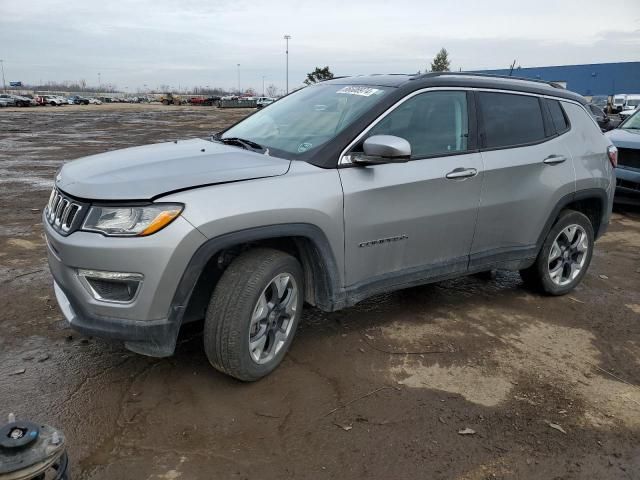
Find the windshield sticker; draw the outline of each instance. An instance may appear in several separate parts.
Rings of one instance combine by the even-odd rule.
[[[381,93],[382,90],[374,88],[359,86],[346,86],[336,92],[336,93],[341,94],[347,94],[365,96],[367,97],[372,95]]]
[[[303,153],[312,148],[312,144],[307,142],[300,144],[297,149],[297,150],[299,153]]]

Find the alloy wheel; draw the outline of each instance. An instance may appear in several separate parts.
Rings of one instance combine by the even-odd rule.
[[[548,270],[552,282],[559,286],[565,286],[569,284],[577,278],[582,270],[586,260],[589,247],[589,242],[587,234],[585,230],[581,225],[573,224],[564,228],[556,237],[549,252],[548,263]]]
[[[281,273],[272,279],[260,295],[254,308],[249,330],[248,346],[251,357],[257,364],[264,364],[270,362],[279,352],[285,344],[291,332],[296,313],[298,300],[298,287],[293,275],[286,273]]]

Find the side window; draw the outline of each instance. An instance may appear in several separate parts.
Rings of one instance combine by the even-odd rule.
[[[468,147],[469,127],[467,107],[467,96],[465,91],[438,91],[422,93],[411,98],[403,103],[389,114],[368,132],[367,136],[378,135],[392,135],[404,138],[411,144],[412,152],[412,158],[420,158],[434,155],[465,151]]]
[[[554,126],[557,133],[559,134],[563,133],[568,130],[569,126],[565,113],[559,101],[555,100],[551,100],[547,99],[546,101],[551,117]],[[591,104],[591,109],[594,115],[598,115],[602,116],[602,112],[598,112],[599,108]]]
[[[493,148],[513,146],[545,140],[545,127],[538,97],[514,94],[479,92],[477,97],[480,108],[481,123],[483,127],[484,147]]]

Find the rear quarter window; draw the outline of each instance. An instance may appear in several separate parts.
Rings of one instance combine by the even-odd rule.
[[[546,138],[543,117],[538,97],[533,96],[505,93],[479,92],[478,101],[480,109],[482,141],[485,148],[501,148],[539,142]]]
[[[545,101],[549,110],[549,111],[553,125],[557,133],[560,134],[566,132],[569,128],[569,123],[565,113],[559,101],[555,100],[546,99]],[[596,109],[598,107],[592,106]],[[598,114],[595,111],[594,114]]]

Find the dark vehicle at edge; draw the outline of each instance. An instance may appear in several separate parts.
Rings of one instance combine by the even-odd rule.
[[[605,134],[618,149],[618,163],[616,169],[616,189],[615,202],[629,204],[640,205],[640,114],[636,112],[616,128],[607,132]]]

